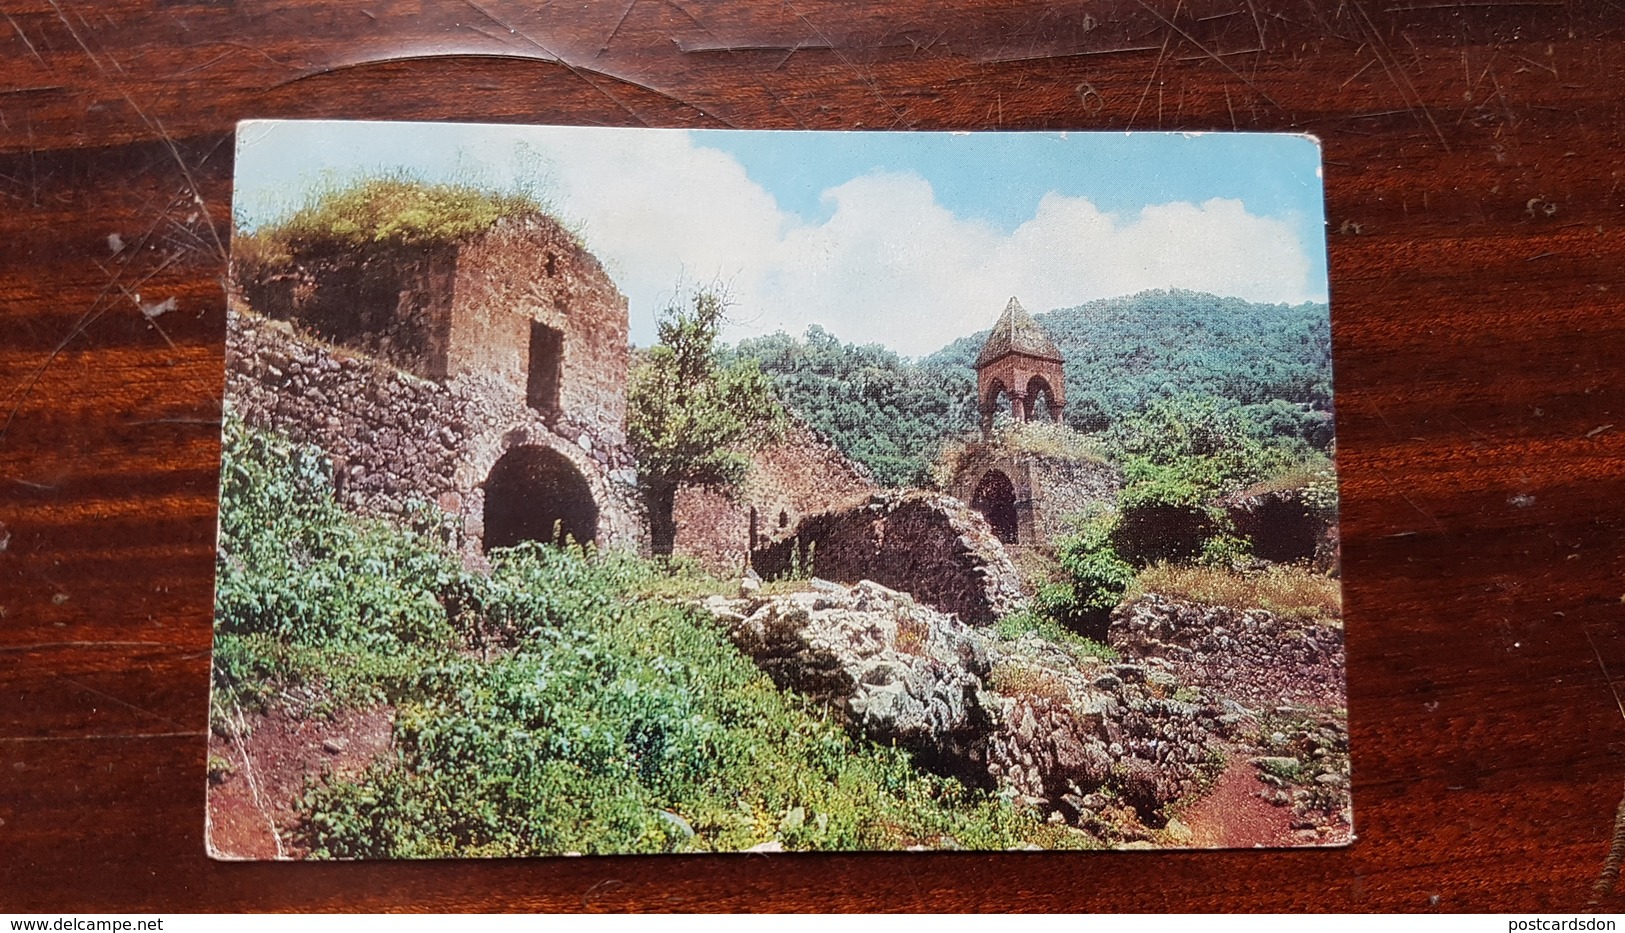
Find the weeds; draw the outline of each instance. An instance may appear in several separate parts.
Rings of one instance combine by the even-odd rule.
[[[1063,681],[1051,672],[1041,668],[1017,664],[1001,663],[994,666],[988,676],[988,684],[994,691],[1008,696],[1050,700],[1060,704],[1067,704],[1070,700],[1070,692]]]
[[[1341,594],[1337,580],[1298,566],[1274,565],[1257,572],[1240,572],[1223,568],[1161,564],[1152,565],[1139,572],[1127,595],[1128,599],[1152,593],[1209,605],[1222,605],[1239,609],[1256,608],[1271,612],[1282,618],[1308,623],[1333,623],[1341,618]]]
[[[1006,641],[1016,641],[1029,632],[1063,649],[1080,661],[1088,660],[1114,662],[1120,660],[1118,653],[1106,644],[1077,634],[1063,627],[1058,623],[1029,609],[1003,616],[996,624],[994,631],[999,638]]]
[[[789,849],[1007,848],[1033,841],[1052,846],[1079,841],[1044,828],[1033,809],[915,768],[907,752],[858,740],[801,697],[780,691],[697,609],[639,594],[685,592],[703,586],[692,569],[674,587],[657,565],[625,555],[531,544],[493,552],[490,576],[468,573],[435,536],[354,518],[332,503],[328,466],[318,455],[228,418],[225,430],[214,699],[230,735],[242,732],[241,704],[294,704],[312,716],[385,699],[397,708],[393,752],[356,778],[313,784],[301,801],[301,840],[317,858],[404,857],[733,850],[775,839]],[[468,650],[496,638],[507,646],[486,659]]]

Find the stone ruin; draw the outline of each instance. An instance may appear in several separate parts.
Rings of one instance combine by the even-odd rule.
[[[1088,458],[1038,454],[999,443],[993,436],[994,415],[1007,398],[1012,419],[1019,425],[1041,419],[1062,426],[1065,406],[1064,359],[1059,348],[1013,296],[992,330],[975,362],[982,431],[981,443],[973,443],[954,469],[946,491],[983,514],[1005,547],[1019,548],[1052,544],[1071,530],[1067,523],[1096,503],[1114,503],[1122,481],[1116,468]]]
[[[597,261],[568,231],[547,216],[533,215],[499,222],[483,233],[451,242],[354,250],[297,248],[286,265],[234,267],[227,347],[227,404],[248,422],[320,447],[333,459],[340,501],[364,513],[401,516],[420,502],[454,517],[461,546],[470,554],[527,540],[593,542],[601,546],[642,549],[647,525],[636,491],[635,461],[626,441],[626,382],[629,365],[627,303]]]
[[[749,450],[753,465],[739,488],[725,492],[694,486],[679,487],[673,515],[677,526],[676,553],[695,559],[716,573],[742,573],[752,551],[794,533],[804,518],[828,509],[831,504],[859,500],[880,491],[868,469],[848,457],[801,420],[794,418],[782,437]]]
[[[1020,577],[1012,561],[982,517],[954,497],[916,490],[904,492],[877,492],[860,501],[808,516],[791,533],[752,552],[752,566],[764,579],[802,574],[852,584],[866,579],[910,594],[922,603],[972,624],[985,624],[1019,608],[1024,599]]]
[[[974,444],[961,460],[947,491],[982,514],[1006,548],[1052,544],[1073,530],[1071,522],[1097,504],[1115,504],[1122,482],[1119,469],[1107,463],[1083,458],[1044,455],[1013,450],[993,443]]]

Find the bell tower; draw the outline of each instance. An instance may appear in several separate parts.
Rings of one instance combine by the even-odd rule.
[[[1033,420],[1037,401],[1042,396],[1048,399],[1048,415],[1053,422],[1062,424],[1065,402],[1062,354],[1055,344],[1016,299],[1012,296],[975,362],[983,439],[990,438],[994,416],[1001,394],[1008,395],[1011,415],[1018,423]]]

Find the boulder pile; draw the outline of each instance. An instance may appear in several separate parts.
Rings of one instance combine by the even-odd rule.
[[[856,733],[910,750],[922,765],[982,787],[1000,788],[1050,812],[1052,819],[1090,828],[1161,824],[1163,806],[1192,790],[1214,758],[1212,744],[1232,732],[1240,716],[1201,690],[1180,686],[1168,662],[1121,663],[1078,655],[1032,634],[1006,642],[896,591],[868,580],[849,586],[814,579],[811,590],[768,598],[750,585],[737,600],[712,596],[704,604],[732,638],[778,685],[822,701]]]

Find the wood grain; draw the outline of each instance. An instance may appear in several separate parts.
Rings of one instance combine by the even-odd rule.
[[[1102,0],[1090,3],[635,2],[564,8],[495,0],[379,5],[311,2],[0,0],[0,718],[0,910],[1316,910],[1568,911],[1584,905],[1607,852],[1625,773],[1625,724],[1600,663],[1625,676],[1621,546],[1625,541],[1625,314],[1625,9],[1615,0]],[[224,317],[221,292],[235,120],[270,116],[734,127],[1292,130],[1324,141],[1343,496],[1356,845],[1340,851],[656,858],[340,865],[214,864],[203,853],[204,744]],[[149,322],[139,305],[172,297],[179,307]]]

